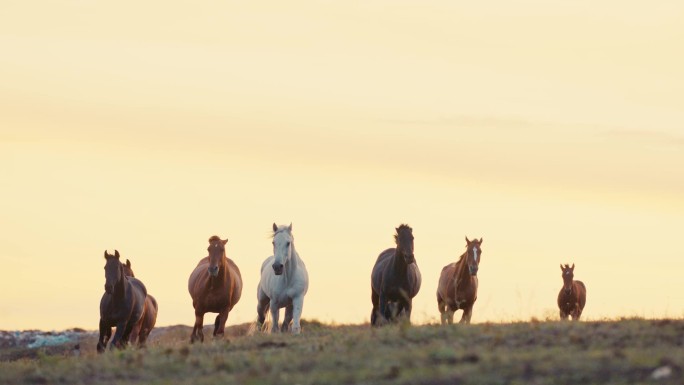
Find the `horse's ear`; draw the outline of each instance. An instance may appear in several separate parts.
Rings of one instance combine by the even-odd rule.
[[[115,255],[114,255],[116,259],[120,259],[120,255],[118,251],[119,250],[115,250]]]
[[[129,268],[131,268],[131,264],[129,260],[130,259],[126,259],[126,263],[125,265]]]
[[[483,240],[482,236],[479,241],[480,244],[482,244]]]
[[[227,237],[225,240],[221,240],[221,241],[223,245],[227,244],[228,240]]]
[[[472,243],[471,242],[467,237],[466,235],[465,237],[465,239],[467,243],[468,244]]]
[[[572,266],[571,265],[571,270],[575,271],[574,270],[575,266],[574,262]]]
[[[106,250],[104,252],[104,258],[107,259],[108,258],[108,254]]]
[[[560,263],[560,267],[563,272],[564,270],[562,263],[561,265]]]
[[[278,228],[278,227],[274,221],[273,226],[273,231],[276,232],[277,232]]]
[[[291,222],[288,228],[289,229],[287,230],[291,232],[293,228],[292,222]]]

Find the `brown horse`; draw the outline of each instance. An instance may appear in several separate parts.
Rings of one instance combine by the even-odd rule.
[[[560,316],[561,320],[567,320],[570,315],[573,320],[579,320],[586,302],[586,287],[582,281],[574,280],[574,262],[572,266],[566,265],[560,265],[562,272],[562,276],[564,283],[558,295],[557,303],[560,310]]]
[[[134,277],[126,277],[124,273],[124,266],[120,261],[119,252],[115,250],[115,255],[110,255],[105,250],[104,255],[106,261],[105,268],[105,292],[101,298],[100,307],[99,338],[96,350],[100,353],[104,351],[111,335],[111,328],[116,326],[116,331],[111,341],[110,348],[124,348],[127,344],[132,329],[140,320],[142,316],[147,292],[143,283]]]
[[[129,343],[135,343],[137,342],[139,347],[143,347],[151,331],[155,325],[158,312],[158,305],[156,299],[148,293],[146,298],[142,317],[138,323],[132,328],[129,338]],[[127,259],[125,264],[123,265],[124,269],[124,275],[130,277],[135,277],[133,270],[132,270],[130,261]]]
[[[463,314],[460,323],[470,323],[472,313],[472,309],[477,298],[478,280],[477,274],[482,252],[481,246],[483,239],[479,240],[475,239],[471,241],[466,236],[467,247],[466,251],[460,257],[459,261],[446,265],[442,270],[440,275],[437,293],[438,308],[441,315],[441,324],[453,324],[454,312],[462,308]]]
[[[197,266],[190,275],[188,283],[188,289],[193,301],[196,319],[191,337],[191,343],[198,339],[204,342],[203,325],[204,314],[208,312],[219,313],[215,319],[214,336],[223,335],[226,321],[229,313],[241,297],[242,281],[240,271],[234,262],[226,256],[225,245],[229,240],[222,240],[217,236],[213,236],[209,239],[208,256],[200,260]]]

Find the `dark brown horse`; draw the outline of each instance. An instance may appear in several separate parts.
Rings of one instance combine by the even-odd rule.
[[[106,260],[105,268],[105,290],[100,303],[100,319],[99,326],[100,334],[97,349],[100,353],[104,351],[111,335],[111,328],[116,326],[116,331],[111,341],[110,347],[124,348],[127,343],[132,329],[140,320],[144,311],[145,299],[147,295],[146,289],[143,283],[134,277],[126,277],[124,273],[124,266],[120,261],[120,256],[118,250],[112,256],[105,251],[104,256]]]
[[[460,257],[458,261],[445,266],[441,272],[437,292],[437,300],[442,324],[453,324],[454,312],[462,308],[463,314],[460,323],[470,323],[472,315],[472,309],[477,298],[478,280],[477,274],[482,253],[481,245],[483,240],[479,240],[475,239],[471,241],[466,237],[465,239],[467,243],[466,250]]]
[[[208,256],[200,260],[197,266],[190,275],[188,283],[188,289],[193,301],[196,319],[191,337],[191,343],[198,339],[204,342],[203,325],[204,314],[208,312],[219,313],[215,319],[214,336],[223,335],[226,321],[229,313],[241,297],[242,281],[240,271],[234,262],[226,256],[225,245],[229,240],[222,240],[217,236],[213,236],[209,239]]]
[[[560,310],[560,316],[561,320],[567,320],[570,315],[573,320],[579,320],[586,302],[586,287],[582,281],[574,280],[574,262],[572,266],[566,265],[559,265],[562,271],[563,285],[558,295],[557,303]]]
[[[143,314],[140,320],[133,328],[129,337],[129,342],[133,344],[137,342],[139,347],[143,347],[151,331],[155,325],[158,312],[158,305],[156,299],[148,293],[145,302]],[[135,277],[133,270],[132,270],[130,261],[127,259],[124,265],[124,275],[130,277]]]
[[[403,224],[396,228],[395,240],[396,248],[388,248],[379,255],[372,270],[371,278],[372,294],[372,301],[371,326],[377,326],[387,322],[396,320],[400,316],[404,316],[409,323],[412,309],[412,298],[416,296],[421,286],[421,275],[414,256],[414,237],[410,226]]]

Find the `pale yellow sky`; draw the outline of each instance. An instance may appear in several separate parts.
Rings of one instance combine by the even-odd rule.
[[[562,283],[558,263],[572,262],[588,289],[586,317],[684,316],[681,231],[684,227],[684,108],[684,57],[678,49],[684,39],[684,3],[677,1],[582,1],[462,2],[458,1],[258,2],[79,2],[2,1],[0,13],[0,258],[5,276],[0,282],[0,329],[97,327],[104,249],[118,249],[160,302],[159,326],[194,321],[186,278],[204,253],[209,235],[229,237],[228,253],[241,268],[245,285],[242,299],[228,319],[229,324],[254,320],[259,265],[270,253],[270,223],[293,223],[298,250],[309,268],[311,283],[303,317],[343,323],[368,321],[370,310],[369,272],[378,253],[391,245],[393,228],[405,221],[415,228],[417,261],[423,273],[423,286],[414,303],[416,323],[438,319],[434,292],[440,269],[463,252],[465,235],[484,238],[480,293],[472,321],[524,319],[555,314],[555,298]]]

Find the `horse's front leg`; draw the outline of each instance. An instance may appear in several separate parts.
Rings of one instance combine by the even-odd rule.
[[[117,323],[116,328],[116,332],[115,332],[110,344],[110,350],[113,350],[115,347],[120,349],[123,348],[122,339],[126,330],[127,326],[127,321],[124,320]]]
[[[292,307],[293,319],[292,334],[301,334],[301,324],[300,326],[301,315],[303,310],[303,306],[304,296],[300,295],[292,300]]]
[[[578,321],[580,318],[582,311],[580,307],[579,303],[576,303],[575,308],[572,313],[572,318],[574,321]]]
[[[378,311],[379,305],[379,295],[374,292],[376,291],[372,290],[372,298],[371,296],[372,303],[371,322],[371,326],[376,326],[377,322]]]
[[[108,342],[111,335],[111,327],[107,326],[103,319],[100,319],[99,326],[99,331],[100,331],[98,343],[97,348],[98,353],[103,353],[106,349],[107,342]]]
[[[560,313],[560,317],[561,321],[567,320],[569,316],[567,313],[565,313],[561,308]]]
[[[203,328],[203,323],[204,313],[197,310],[196,309],[195,314],[196,318],[192,333],[190,342],[193,343],[198,339],[202,342],[204,341]]]
[[[410,320],[412,309],[412,300],[413,299],[409,298],[404,301],[401,302],[399,306],[398,314],[401,315],[410,325]]]
[[[279,330],[278,326],[279,320],[279,308],[277,304],[273,301],[271,301],[270,304],[270,309],[272,320],[271,333],[277,333]]]
[[[463,314],[460,323],[463,323],[470,324],[471,319],[472,315],[472,311],[474,304],[470,302],[463,310]]]

